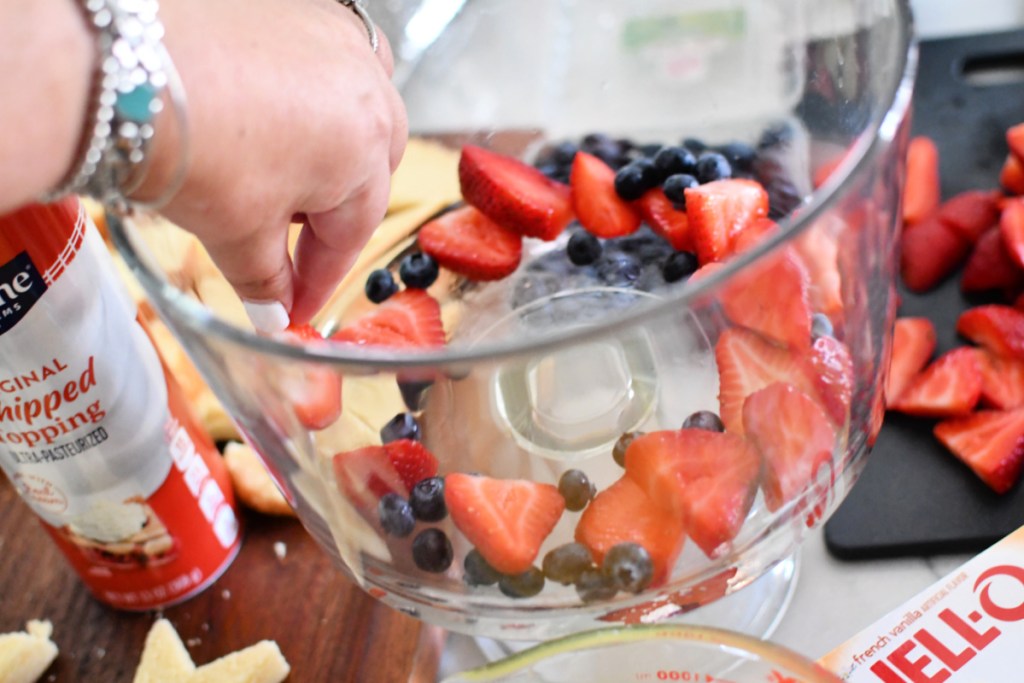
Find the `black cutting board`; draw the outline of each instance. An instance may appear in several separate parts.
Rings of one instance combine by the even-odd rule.
[[[1001,496],[994,493],[940,445],[930,431],[935,421],[889,413],[860,479],[825,527],[825,543],[833,555],[846,559],[856,559],[980,551],[1024,524],[1024,484]],[[919,71],[914,96],[913,133],[931,136],[939,147],[943,197],[968,189],[997,187],[999,172],[1007,153],[1005,131],[1010,126],[1024,121],[1024,30],[921,42]],[[935,291],[920,296],[902,289],[901,316],[924,316],[934,321],[938,337],[936,355],[966,343],[957,337],[954,324],[962,311],[983,301],[964,298],[959,291],[959,276],[952,277]]]

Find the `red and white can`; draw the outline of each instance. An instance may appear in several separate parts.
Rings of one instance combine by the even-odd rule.
[[[0,466],[98,600],[119,609],[145,610],[180,602],[208,587],[229,565],[241,546],[239,521],[228,474],[211,440],[191,415],[181,391],[159,357],[99,235],[78,200],[72,197],[51,205],[32,205],[0,219]]]

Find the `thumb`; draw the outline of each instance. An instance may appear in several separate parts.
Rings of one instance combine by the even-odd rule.
[[[293,298],[293,270],[287,247],[287,230],[266,226],[238,237],[206,244],[210,256],[241,298],[244,308],[257,331],[265,333],[279,332],[289,325],[289,312]]]

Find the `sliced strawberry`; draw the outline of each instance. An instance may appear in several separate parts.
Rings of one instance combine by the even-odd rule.
[[[742,179],[727,179],[715,181],[685,190],[687,213],[699,262],[703,264],[722,260],[732,253],[732,245],[737,236],[756,219],[767,216],[769,204],[768,194],[757,181]]]
[[[934,434],[955,456],[971,468],[978,477],[997,493],[1001,494],[1010,490],[1019,479],[1024,458],[1024,408],[1010,411],[980,411],[967,417],[941,422],[934,427]]]
[[[817,390],[817,396],[835,425],[844,425],[848,417],[853,389],[853,362],[848,349],[845,344],[831,336],[821,336],[813,342],[810,357],[810,371]]]
[[[974,409],[981,395],[982,379],[974,348],[960,347],[941,356],[920,374],[913,378],[896,401],[889,404],[892,410],[923,417],[946,418],[965,415]]]
[[[1006,138],[1011,154],[1020,161],[1024,162],[1024,123],[1020,123],[1009,128],[1006,133]]]
[[[954,229],[965,241],[974,244],[980,236],[997,223],[999,216],[999,206],[998,202],[1000,193],[980,190],[969,190],[956,195],[941,204],[936,215],[940,220]]]
[[[541,545],[554,528],[561,516],[565,506],[564,500],[555,486],[526,480],[504,480],[455,472],[445,477],[445,502],[453,522],[494,569],[506,574],[520,574],[530,569],[538,554]]]
[[[784,344],[804,349],[810,345],[811,319],[808,290],[809,278],[803,261],[792,248],[787,247],[779,253],[770,255],[739,273],[721,290],[720,302],[727,317],[734,323],[751,329]]]
[[[920,136],[912,139],[908,147],[906,180],[903,195],[903,219],[908,224],[915,224],[929,216],[939,207],[940,199],[939,152],[934,142],[928,137]]]
[[[575,540],[588,548],[595,562],[599,565],[608,551],[618,543],[631,542],[641,545],[650,555],[654,569],[651,585],[655,587],[665,583],[684,544],[686,536],[683,518],[656,504],[634,480],[625,475],[592,499],[581,516],[575,530]]]
[[[687,213],[677,209],[660,188],[655,188],[645,193],[640,199],[635,202],[644,222],[648,224],[654,232],[660,235],[678,251],[694,251],[693,237]]]
[[[630,444],[625,457],[625,473],[640,485],[652,501],[684,519],[687,533],[710,558],[720,555],[739,532],[753,503],[761,473],[761,457],[746,440],[736,435],[696,429],[652,432],[637,438]]]
[[[819,226],[813,226],[796,239],[795,246],[808,270],[809,278],[809,298],[812,310],[822,313],[834,319],[843,310],[842,293],[842,280],[838,265],[839,247],[837,239]]]
[[[969,309],[960,315],[957,324],[957,332],[964,337],[981,346],[986,348],[999,355],[1024,359],[1024,312],[1008,306],[1000,305],[984,305]]]
[[[1004,190],[1013,195],[1024,195],[1024,161],[1011,154],[1006,159],[1000,173],[1000,184]]]
[[[573,218],[569,187],[548,178],[536,169],[516,159],[468,144],[463,148],[459,165],[459,180],[464,199],[497,223],[524,236],[536,237],[548,241],[555,239]]]
[[[1003,241],[1010,256],[1017,265],[1024,268],[1024,197],[1018,197],[1009,200],[1003,208],[999,221],[999,226]]]
[[[949,275],[954,272],[970,251],[970,244],[960,236],[958,232],[933,216],[903,230],[901,241],[901,275],[906,286],[916,292],[924,292],[933,288]]]
[[[936,334],[934,326],[930,319],[921,317],[915,318],[906,317],[896,319],[892,344],[892,355],[884,394],[888,405],[895,403],[901,396],[906,388],[928,363],[936,348]]]
[[[436,458],[421,442],[409,439],[400,439],[385,444],[384,449],[394,470],[405,485],[406,496],[417,483],[425,479],[436,476],[438,472],[438,462]]]
[[[1005,244],[1002,232],[998,227],[992,227],[979,238],[963,270],[961,277],[961,290],[966,293],[973,293],[989,291],[1014,291],[1024,284],[1024,271],[1012,258]]]
[[[772,219],[766,217],[755,219],[737,236],[732,245],[732,250],[734,254],[742,253],[750,249],[754,248],[757,244],[773,235],[778,229],[778,224]]]
[[[333,458],[334,473],[340,490],[345,497],[364,513],[374,511],[380,498],[387,493],[396,493],[406,497],[409,492],[395,468],[383,446],[369,446],[362,448],[336,454]]]
[[[719,375],[719,391],[720,415],[727,430],[741,436],[744,430],[742,417],[743,403],[749,395],[776,382],[787,382],[812,395],[816,389],[811,379],[808,362],[804,354],[775,345],[754,332],[741,328],[733,328],[723,332],[714,348]]]
[[[514,272],[520,262],[522,254],[522,238],[520,234],[499,225],[471,205],[448,212],[424,225],[418,233],[418,241],[421,249],[432,257],[441,265],[454,272],[474,280],[485,281],[498,280]]]
[[[639,228],[641,216],[634,206],[619,197],[614,185],[615,173],[605,162],[593,155],[581,151],[576,153],[572,166],[570,177],[570,183],[572,207],[579,222],[589,232],[600,238],[612,238],[631,234]]]
[[[303,364],[300,371],[301,375],[294,377],[286,377],[282,383],[282,389],[289,399],[299,422],[308,429],[322,430],[337,420],[342,410],[342,376],[330,368]],[[323,343],[324,339],[314,327],[308,324],[298,325],[292,324],[282,334],[285,338],[304,343]]]
[[[444,346],[445,338],[438,301],[421,289],[405,289],[393,295],[371,311],[341,328],[330,338],[334,341],[369,346],[379,346],[397,348],[430,348]]]
[[[747,435],[763,456],[765,466],[763,487],[767,509],[774,511],[811,488],[823,467],[827,467],[830,482],[835,436],[833,427],[821,406],[807,394],[788,383],[774,383],[748,397],[743,407],[743,419]]]
[[[982,380],[981,400],[987,406],[1001,410],[1009,410],[1024,406],[1024,361],[1012,358],[1001,357],[985,349],[975,349]]]

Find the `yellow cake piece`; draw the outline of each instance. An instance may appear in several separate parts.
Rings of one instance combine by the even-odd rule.
[[[24,632],[9,633],[0,635],[0,683],[33,683],[39,679],[57,656],[59,648],[51,641],[52,626],[49,621],[30,620],[27,624]]]
[[[287,516],[294,516],[295,514],[257,454],[248,444],[232,441],[225,446],[223,456],[236,494],[244,505],[265,514]]]
[[[140,662],[133,681],[138,683],[280,683],[289,675],[290,667],[274,641],[263,641],[239,651],[229,654],[201,667],[196,667],[179,636],[168,620],[158,619],[147,636]]]
[[[458,174],[459,152],[432,141],[416,138],[410,138],[401,162],[392,177],[388,211],[394,212],[422,203],[440,202],[446,204],[462,200]]]

